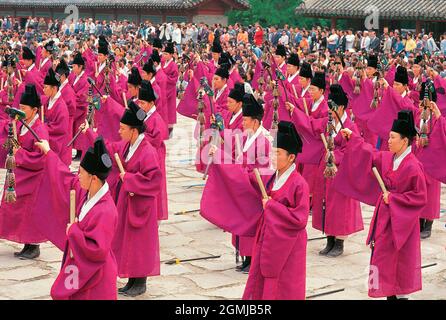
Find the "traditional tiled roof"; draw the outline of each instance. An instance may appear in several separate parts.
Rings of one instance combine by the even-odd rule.
[[[296,13],[304,16],[323,17],[343,17],[364,18],[372,12],[371,8],[376,8],[381,18],[391,19],[408,20],[418,19],[425,20],[446,20],[446,0],[305,0],[301,5],[296,8]]]
[[[165,9],[175,9],[173,10],[191,9],[197,7],[207,0],[60,0],[56,1],[52,0],[0,0],[0,7],[13,7],[40,8],[44,7],[48,8],[65,7],[69,5],[75,5],[81,8],[142,8]],[[221,1],[237,9],[249,9],[249,2],[246,0],[231,0],[227,1]]]

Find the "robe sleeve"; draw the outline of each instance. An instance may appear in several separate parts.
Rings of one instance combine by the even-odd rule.
[[[424,175],[421,168],[418,170],[411,170],[410,177],[404,177],[411,180],[408,183],[409,191],[401,193],[390,192],[389,199],[389,204],[391,224],[393,240],[397,250],[400,250],[404,245],[409,237],[412,233],[414,228],[417,224],[420,212],[427,202],[427,189]]]
[[[296,181],[293,187],[295,190],[289,193],[294,197],[288,206],[273,199],[269,200],[265,206],[264,217],[265,230],[260,256],[260,264],[262,275],[267,278],[277,278],[284,266],[294,246],[298,236],[299,231],[304,230],[307,223],[309,211],[309,192],[308,185],[302,181]]]
[[[70,172],[69,168],[62,162],[54,151],[49,151],[46,157],[45,168],[45,176],[39,189],[38,198],[44,202],[40,211],[34,214],[35,223],[41,233],[47,237],[53,244],[63,251],[66,243],[66,226],[69,221],[70,203],[69,204],[70,192],[72,189],[76,190],[76,204],[80,203],[82,190],[81,190],[78,178]]]
[[[18,166],[27,168],[28,170],[37,171],[41,170],[44,166],[45,165],[44,158],[45,157],[43,153],[42,153],[34,147],[32,150],[28,150],[23,148],[18,149],[15,158],[17,165]],[[45,139],[45,138],[41,136],[41,139]]]
[[[333,182],[333,187],[339,192],[347,196],[372,206],[376,205],[381,193],[378,183],[371,169],[375,165],[380,169],[380,153],[367,143],[357,134],[353,134],[347,144],[343,158]]]
[[[67,260],[51,290],[51,296],[56,300],[66,300],[81,290],[84,291],[96,285],[102,276],[100,272],[110,253],[111,243],[114,236],[114,230],[115,224],[110,219],[104,220],[108,216],[106,212],[96,212],[93,216],[93,212],[90,212],[89,217],[91,220],[82,230],[79,223],[74,224],[69,228],[68,237],[69,249],[73,256],[72,258],[66,253]],[[76,266],[78,270],[77,286],[65,286],[66,282],[73,273],[68,272],[74,269],[67,270],[72,266]]]
[[[201,216],[213,224],[224,230],[240,236],[255,236],[258,221],[262,211],[261,195],[256,182],[252,182],[251,178],[255,174],[250,174],[241,165],[229,164],[213,165],[210,167],[209,174],[202,196],[200,204],[200,212]]]
[[[446,184],[446,164],[445,166],[446,158],[446,119],[444,115],[436,121],[434,125],[431,133],[429,136],[429,144],[426,148],[419,149],[418,158],[423,164],[425,171],[434,178]]]
[[[96,213],[93,218],[86,227],[82,230],[79,223],[74,223],[69,230],[68,237],[69,246],[73,253],[74,260],[78,260],[99,263],[105,261],[110,251],[111,241],[114,235],[114,224],[112,223],[107,224],[101,221],[101,213]],[[102,218],[107,215],[106,213],[102,214]]]
[[[150,217],[148,208],[156,205],[156,200],[159,195],[162,176],[161,170],[159,168],[158,162],[156,154],[151,154],[151,156],[145,155],[142,159],[140,170],[136,173],[127,172],[122,183],[121,192],[127,192],[131,198],[129,202],[129,222],[133,227],[138,228],[145,225]]]

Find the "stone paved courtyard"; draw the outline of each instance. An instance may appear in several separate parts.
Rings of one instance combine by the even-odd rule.
[[[235,257],[231,242],[231,235],[220,230],[201,218],[198,212],[181,213],[198,209],[203,187],[202,175],[196,173],[193,163],[195,152],[191,134],[194,122],[179,115],[179,123],[175,129],[173,138],[167,144],[169,154],[167,162],[170,219],[160,225],[161,260],[164,262],[173,258],[185,259],[217,255],[221,255],[219,259],[198,261],[173,265],[161,264],[161,276],[148,279],[148,292],[137,299],[240,299],[248,276],[235,271]],[[337,293],[315,298],[316,299],[368,299],[366,285],[370,252],[365,242],[374,208],[363,205],[363,214],[365,230],[348,239],[345,245],[345,252],[343,256],[333,259],[318,256],[318,252],[325,244],[325,240],[309,240],[307,254],[307,296],[340,289],[346,289]],[[40,258],[35,261],[22,261],[13,257],[13,252],[18,250],[21,246],[5,241],[0,241],[0,299],[49,299],[50,288],[59,270],[62,253],[50,243],[42,244]],[[423,290],[411,296],[412,299],[446,299],[446,231],[445,227],[446,187],[442,189],[442,220],[435,223],[432,238],[422,241],[422,249],[423,265],[436,264],[435,266],[423,269]],[[307,228],[309,239],[323,236],[311,227],[311,216]],[[120,280],[119,287],[126,282]]]

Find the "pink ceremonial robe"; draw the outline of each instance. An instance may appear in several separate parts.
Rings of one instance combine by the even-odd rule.
[[[100,72],[100,67],[98,64],[98,70],[99,74],[95,77],[95,84],[98,89],[101,93],[101,95],[110,95],[113,97],[114,93],[118,91],[114,75],[114,70],[113,65],[110,65],[108,75],[106,75],[105,66]],[[109,91],[107,94],[106,90],[107,87],[107,83],[106,79],[109,79],[108,87]],[[94,92],[95,96],[97,93],[95,90]],[[115,96],[114,99],[116,98]]]
[[[63,98],[60,95],[50,110],[48,108],[49,99],[45,97],[42,97],[42,103],[45,109],[44,112],[45,125],[48,131],[50,147],[68,167],[71,163],[72,159],[71,147],[67,147],[68,143],[71,139],[71,131],[69,128],[69,115],[67,107]]]
[[[441,187],[441,182],[431,176],[428,172],[427,168],[430,168],[433,163],[437,162],[433,159],[432,155],[427,157],[424,156],[420,157],[427,150],[427,154],[431,153],[430,147],[437,145],[442,143],[434,140],[438,140],[442,136],[434,135],[432,137],[432,132],[439,121],[433,119],[427,121],[428,129],[428,137],[429,145],[424,147],[418,145],[414,146],[414,153],[423,165],[425,171],[427,190],[427,195],[428,199],[427,204],[420,216],[423,219],[431,220],[440,219],[440,209]],[[419,111],[415,116],[415,123],[418,128],[421,126],[421,115]],[[435,158],[439,157],[442,162],[446,161],[446,155],[441,160],[441,151],[435,154]]]
[[[314,180],[312,215],[312,227],[330,236],[348,236],[364,229],[360,206],[359,202],[338,192],[338,191],[333,185],[333,179],[324,177],[324,171],[326,167],[326,150],[322,155],[317,170],[313,171],[315,175]],[[298,132],[307,134],[307,132],[313,135],[315,139],[320,139],[321,132],[325,134],[327,127],[328,118],[311,119],[307,117],[300,110],[296,110],[295,124]],[[346,141],[338,131],[334,139],[334,152],[335,164],[338,168],[342,163],[343,156],[346,146]],[[347,117],[343,124],[345,128],[349,128],[357,134],[359,134],[355,124]],[[322,205],[325,199],[325,211]]]
[[[117,267],[116,260],[111,247],[112,241],[116,231],[118,213],[110,193],[108,191],[88,212],[81,221],[72,225],[62,241],[64,241],[64,253],[60,272],[51,288],[51,297],[55,300],[117,300]],[[52,212],[53,215],[65,215],[68,220],[69,214],[69,200],[70,190],[76,190],[76,214],[77,218],[87,198],[88,191],[81,189],[78,178],[60,161],[54,152],[50,151],[47,156],[46,166],[47,178],[54,187],[52,195],[59,204],[61,211]],[[77,286],[68,286],[67,283],[71,283],[74,273],[77,269]]]
[[[166,76],[166,97],[167,103],[168,125],[172,126],[177,123],[176,106],[176,101],[177,93],[176,88],[179,75],[178,71],[178,67],[174,58],[169,64],[163,63],[162,68],[163,72]]]
[[[33,244],[45,242],[47,239],[38,229],[32,215],[39,212],[42,208],[42,199],[37,196],[42,179],[45,179],[45,157],[35,145],[36,139],[29,131],[23,135],[20,134],[22,125],[18,122],[17,129],[20,146],[15,156],[17,166],[14,170],[16,184],[15,189],[18,200],[14,203],[5,203],[3,197],[0,207],[0,238],[23,244]],[[48,140],[48,134],[44,125],[43,126],[39,119],[30,127],[38,134],[39,138]],[[1,162],[3,168],[5,163],[5,158],[2,153]]]
[[[431,131],[429,135],[429,146],[422,148],[417,149],[417,157],[423,164],[426,173],[435,179],[442,182],[442,183],[446,183],[446,165],[445,167],[446,159],[446,120],[445,116],[441,116],[437,121],[435,121]]]
[[[42,78],[45,78],[49,70],[49,69],[53,67],[53,62],[51,59],[51,58],[46,59],[48,60],[42,59],[40,62],[38,66],[38,68],[41,74]]]
[[[80,126],[84,123],[87,115],[88,109],[88,95],[90,86],[87,80],[88,76],[85,71],[81,76],[77,82],[75,73],[71,73],[69,77],[69,81],[75,93],[76,97],[76,108],[73,125],[73,133],[75,134],[78,130]],[[86,141],[82,134],[76,140],[73,145],[73,149],[81,150]]]
[[[388,150],[388,143],[389,133],[392,127],[393,121],[398,118],[398,112],[402,110],[412,110],[414,114],[419,110],[414,104],[413,100],[406,94],[404,97],[399,94],[392,88],[388,86],[388,89],[384,91],[381,102],[379,106],[367,122],[367,125],[370,130],[378,136],[380,146],[380,150],[384,151]]]
[[[271,146],[270,142],[263,133],[260,133],[256,140],[254,142],[246,151],[242,153],[242,163],[244,167],[248,169],[248,172],[250,172],[255,168],[268,168],[270,165],[270,152]],[[254,237],[246,236],[241,236],[239,240],[239,250],[241,256],[251,256],[255,239]],[[246,134],[242,137],[243,141],[241,148],[243,149],[247,140]],[[236,245],[236,238],[233,234],[232,242],[235,247]],[[257,129],[261,131],[261,128]]]
[[[229,80],[231,80],[231,85],[229,86],[229,90],[231,90],[233,89],[235,84],[238,83],[242,83],[243,80],[242,79],[236,67],[230,72],[230,76]]]
[[[377,135],[370,130],[368,126],[368,120],[373,116],[376,109],[370,107],[373,99],[374,93],[374,82],[370,79],[362,79],[361,82],[361,87],[359,95],[352,93],[352,95],[354,98],[351,104],[352,111],[354,115],[356,123],[361,135],[364,139],[367,142],[376,147],[377,141]],[[381,103],[379,103],[378,108],[381,107]]]
[[[167,127],[159,113],[156,110],[145,120],[146,128],[145,134],[146,138],[155,149],[157,153],[158,157],[158,161],[162,175],[161,183],[160,188],[160,194],[158,197],[158,220],[168,220],[168,204],[167,191],[166,168],[165,161],[166,163],[166,147],[164,141],[168,139],[169,134],[168,133]]]
[[[324,147],[322,141],[318,138],[314,137],[314,135],[303,132],[301,136],[303,144],[302,153],[298,154],[296,162],[299,164],[299,170],[309,185],[310,194],[313,194],[316,182],[315,179],[319,164],[323,153]],[[328,105],[325,97],[315,111],[312,111],[312,107],[314,103],[311,99],[305,99],[306,103],[309,115],[309,116],[304,115],[313,119],[319,119],[328,116]],[[303,99],[299,99],[294,112],[291,116],[291,121],[296,125],[298,124],[297,117],[297,110],[301,111],[305,110]]]
[[[95,66],[97,62],[97,56],[92,51],[90,48],[87,48],[82,54],[82,56],[85,62],[85,69],[84,69],[89,77],[95,77],[96,68]]]
[[[65,102],[67,106],[69,115],[69,126],[70,136],[73,136],[73,128],[74,120],[76,113],[76,95],[73,89],[70,84],[71,83],[67,83],[61,90],[61,95]]]
[[[440,110],[443,115],[446,115],[446,79],[442,78],[440,75],[434,78],[434,85],[437,92],[437,104]]]
[[[385,297],[397,295],[406,295],[421,290],[421,269],[420,226],[419,221],[420,215],[427,202],[426,183],[422,166],[415,156],[411,152],[404,158],[397,170],[393,171],[393,163],[394,155],[389,152],[380,152],[375,150],[360,137],[353,134],[347,145],[343,160],[334,182],[339,191],[360,201],[375,206],[375,211],[370,227],[367,244],[371,244],[372,252],[370,263],[369,292],[370,297]],[[387,189],[390,193],[388,205],[384,203],[381,191],[372,172],[371,167],[377,167]]]
[[[19,109],[20,100],[23,93],[27,84],[34,84],[36,88],[38,94],[42,95],[43,93],[43,81],[44,79],[35,65],[34,65],[31,71],[26,70],[22,69],[22,70],[18,72],[26,73],[25,74],[22,78],[23,81],[18,88],[12,105],[15,108]]]
[[[307,235],[306,228],[309,212],[309,192],[307,183],[296,170],[288,178],[285,184],[278,191],[272,191],[272,179],[267,185],[268,193],[272,199],[267,202],[258,226],[253,253],[253,258],[248,279],[243,296],[243,300],[304,300],[306,288],[306,257]]]
[[[111,155],[118,153],[126,173],[123,182],[119,177],[116,162],[113,161],[113,172],[108,179],[110,183],[111,193],[115,201],[118,211],[118,227],[112,243],[112,247],[118,264],[118,277],[123,278],[136,278],[160,275],[160,262],[158,228],[157,199],[159,195],[162,176],[159,166],[156,151],[145,137],[129,161],[125,162],[126,154],[129,149],[130,144],[123,141],[115,143],[106,142],[107,149]],[[90,129],[86,133],[89,140],[92,144],[97,135]]]
[[[274,108],[273,106],[274,98],[270,90],[266,92],[264,100],[265,104],[264,108],[265,110],[263,119],[262,123],[266,130],[270,130],[272,126],[273,119],[274,113]],[[278,88],[280,95],[278,98],[279,105],[277,110],[278,112],[278,122],[283,121],[290,121],[290,112],[286,108],[285,101],[286,103],[286,97],[284,88],[280,84]],[[294,99],[291,102],[290,98],[292,98],[292,93],[287,90],[288,99],[291,103],[295,102]]]
[[[157,85],[159,89],[159,91],[155,91],[158,95],[158,98],[156,102],[158,112],[159,112],[167,126],[169,123],[169,117],[167,94],[167,78],[165,74],[162,69],[163,68],[161,68],[157,70],[157,72],[153,86],[154,90]]]
[[[107,140],[112,142],[116,142],[121,140],[119,133],[120,120],[125,112],[125,108],[119,103],[110,96],[107,96],[106,100],[101,99],[100,106],[100,110],[95,110],[95,126],[98,130],[97,131],[98,135],[103,136]]]

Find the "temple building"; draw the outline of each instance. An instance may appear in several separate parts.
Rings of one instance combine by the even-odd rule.
[[[306,0],[296,8],[296,14],[307,17],[330,19],[332,28],[337,26],[341,20],[344,20],[344,25],[355,30],[365,30],[365,19],[374,12],[379,19],[379,29],[382,30],[387,27],[391,30],[396,29],[402,30],[407,29],[416,31],[418,33],[424,30],[428,32],[432,31],[439,35],[446,31],[446,0]]]
[[[193,22],[198,23],[202,22],[210,24],[218,23],[227,24],[227,18],[226,13],[231,10],[244,10],[249,8],[249,1],[241,0],[130,0],[61,0],[57,1],[51,0],[23,0],[19,1],[9,0],[0,0],[0,17],[8,16],[19,17],[26,20],[29,16],[38,17],[43,17],[47,19],[65,19],[73,12],[69,10],[71,6],[76,6],[79,11],[79,18],[92,18],[95,20],[127,20],[139,23],[148,20],[155,24],[166,22]]]

